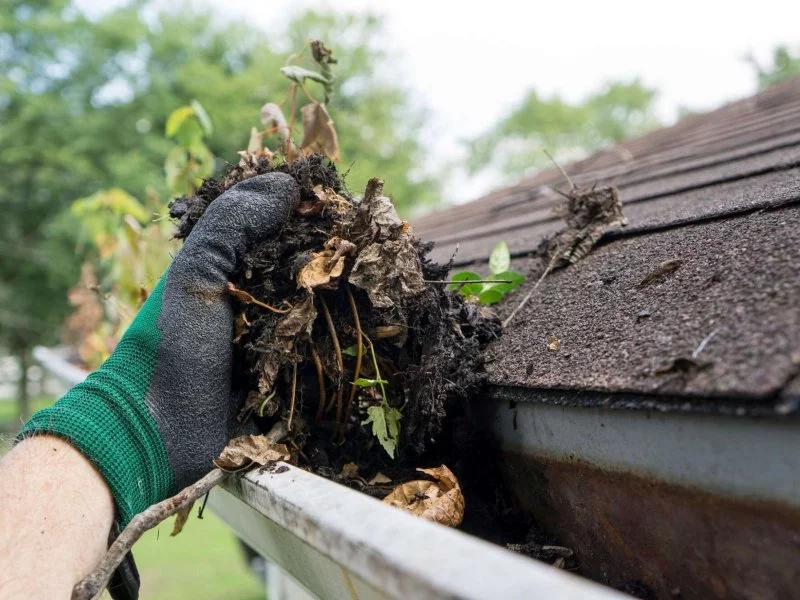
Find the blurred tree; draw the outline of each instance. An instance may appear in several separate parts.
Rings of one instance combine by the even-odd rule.
[[[570,103],[557,96],[543,98],[534,90],[530,90],[519,104],[486,133],[468,142],[469,156],[466,167],[472,174],[487,168],[498,168],[505,176],[518,176],[529,170],[539,168],[550,163],[543,150],[547,150],[559,160],[574,160],[604,146],[615,143],[657,127],[659,123],[652,108],[656,92],[635,79],[629,82],[612,82],[580,103]]]
[[[757,80],[759,89],[765,89],[794,76],[800,75],[800,51],[796,54],[791,51],[787,45],[778,45],[773,51],[771,64],[763,67],[752,53],[745,56],[745,60],[753,65],[756,72]]]
[[[437,182],[414,167],[425,163],[424,150],[417,140],[422,115],[410,108],[409,92],[393,80],[381,42],[380,22],[376,18],[306,13],[292,20],[285,35],[270,38],[245,23],[222,24],[209,13],[185,8],[157,12],[144,0],[139,0],[90,20],[68,0],[0,0],[0,166],[0,203],[3,213],[0,231],[0,341],[25,363],[34,344],[54,342],[69,307],[65,293],[78,279],[84,254],[93,250],[90,244],[78,245],[77,215],[64,215],[71,201],[107,188],[120,187],[135,197],[169,198],[163,174],[164,159],[173,144],[163,136],[168,115],[175,108],[197,98],[216,124],[207,145],[217,158],[217,173],[246,146],[251,125],[257,125],[260,105],[286,91],[286,79],[278,72],[285,59],[285,48],[320,34],[341,59],[336,94],[329,108],[339,130],[344,168],[353,165],[346,183],[357,192],[371,175],[383,177],[401,209],[437,199]],[[27,410],[23,377],[20,391],[24,414]]]

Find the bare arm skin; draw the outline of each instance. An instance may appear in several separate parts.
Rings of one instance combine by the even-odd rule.
[[[4,600],[36,598],[69,599],[73,586],[98,564],[105,553],[114,516],[114,506],[111,494],[103,479],[88,460],[68,443],[56,437],[44,435],[24,440],[0,461],[0,598]]]

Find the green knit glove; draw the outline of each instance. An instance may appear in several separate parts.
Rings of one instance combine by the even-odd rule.
[[[245,250],[257,242],[277,234],[299,199],[299,190],[293,179],[286,174],[273,173],[254,177],[237,184],[212,202],[106,363],[49,408],[37,412],[24,426],[18,438],[38,434],[54,434],[67,439],[88,457],[104,477],[116,501],[121,528],[135,515],[197,480],[212,468],[212,462],[235,432],[238,407],[231,385],[232,342],[234,315],[224,287],[240,264]]]

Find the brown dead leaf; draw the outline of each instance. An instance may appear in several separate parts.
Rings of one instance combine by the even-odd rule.
[[[215,466],[226,471],[238,471],[253,465],[263,466],[268,463],[290,459],[290,453],[286,445],[274,443],[266,435],[244,435],[231,440],[214,462]]]
[[[380,308],[390,308],[401,303],[405,298],[421,293],[425,288],[419,255],[411,240],[406,238],[407,234],[402,234],[400,239],[370,244],[359,253],[348,280],[354,285],[366,291],[373,305]]]
[[[549,339],[548,345],[548,349],[552,352],[557,352],[561,347],[561,340],[556,337],[551,335]]]
[[[251,325],[252,324],[248,321],[245,313],[241,312],[235,317],[234,326],[234,337],[233,342],[238,343],[243,335],[247,334]]]
[[[345,260],[343,256],[336,256],[336,251],[332,250],[325,250],[318,253],[314,253],[311,261],[301,268],[296,277],[298,287],[303,288],[310,291],[317,287],[329,289],[335,288],[337,283],[336,280],[342,275],[345,264]]]
[[[262,123],[267,127],[267,133],[276,133],[281,140],[286,160],[290,162],[296,157],[297,151],[291,138],[291,132],[281,109],[280,106],[274,103],[268,103],[262,106],[260,113]]]
[[[359,468],[356,463],[351,462],[343,465],[342,470],[340,474],[343,479],[352,479],[358,476]]]
[[[378,485],[390,483],[393,480],[384,474],[379,472],[367,483],[370,485]]]
[[[464,497],[457,479],[447,466],[441,465],[440,467],[428,469],[416,469],[435,479],[437,481],[418,480],[407,482],[398,486],[388,495],[384,498],[383,502],[410,512],[424,519],[433,521],[447,526],[456,527],[462,522],[465,508]]]
[[[334,162],[340,160],[337,135],[329,114],[324,104],[317,102],[313,102],[306,105],[301,109],[301,113],[304,130],[303,138],[300,146],[301,152],[310,153],[317,149]]]
[[[190,516],[192,509],[194,505],[194,500],[188,506],[181,510],[176,513],[174,522],[173,529],[170,535],[172,537],[176,536],[181,533]]]

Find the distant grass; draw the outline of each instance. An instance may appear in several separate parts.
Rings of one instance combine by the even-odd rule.
[[[173,538],[169,535],[172,529],[172,519],[160,525],[157,529],[147,532],[134,548],[134,555],[141,577],[141,600],[263,600],[265,596],[264,588],[254,575],[249,571],[235,536],[210,510],[205,512],[202,520],[195,519],[196,510],[181,534]],[[6,433],[0,433],[0,458],[10,448],[14,435],[21,425],[15,402],[0,402],[0,432],[4,428]],[[42,397],[32,400],[33,411],[47,406],[55,400],[50,397]],[[107,592],[102,598],[109,599]]]
[[[0,424],[4,424],[10,427],[17,425],[21,426],[22,422],[18,410],[18,404],[16,400],[8,401],[0,401]],[[51,396],[41,396],[31,399],[31,407],[34,412],[53,403],[55,399]]]
[[[173,538],[169,535],[172,529],[172,519],[146,534],[134,547],[134,556],[141,575],[141,599],[146,600],[209,600],[224,599],[247,600],[263,600],[265,596],[264,588],[248,569],[235,537],[223,522],[210,511],[206,511],[202,520],[195,519],[196,510],[181,534]]]

